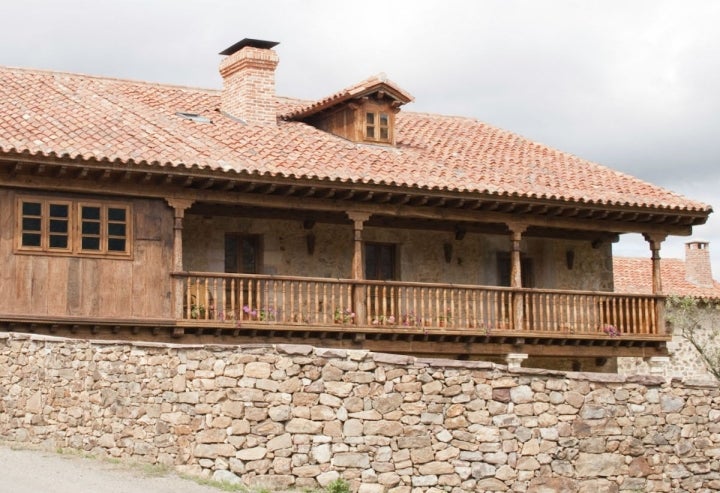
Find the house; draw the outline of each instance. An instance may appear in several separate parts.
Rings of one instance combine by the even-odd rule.
[[[696,240],[685,243],[685,259],[662,259],[660,263],[663,293],[669,296],[694,298],[698,302],[697,317],[699,324],[696,335],[706,344],[710,346],[718,344],[720,340],[713,340],[713,331],[720,327],[720,282],[714,280],[712,276],[709,242]],[[657,371],[663,372],[668,376],[686,378],[712,378],[698,352],[688,340],[683,336],[681,327],[673,327],[672,323],[670,329],[673,333],[672,341],[668,343],[670,357]],[[651,266],[649,259],[636,258],[614,257],[613,264],[615,291],[619,293],[650,293],[652,289]],[[621,358],[618,363],[620,371],[626,373],[648,372],[653,370],[651,361],[638,358]],[[668,318],[672,320],[675,307],[668,306]]]
[[[511,359],[514,364],[529,354],[527,364],[602,370],[617,356],[653,357],[666,354],[670,335],[665,333],[661,292],[614,294],[611,245],[624,233],[643,233],[648,242],[658,288],[660,243],[669,235],[688,235],[707,220],[711,208],[640,180],[472,119],[403,111],[413,96],[380,74],[314,102],[275,95],[276,43],[246,38],[221,53],[222,91],[8,67],[0,70],[0,251],[2,258],[0,324],[3,330],[57,333],[83,337],[167,339],[189,342],[289,342],[463,358]]]

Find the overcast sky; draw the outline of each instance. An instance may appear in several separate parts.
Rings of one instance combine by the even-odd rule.
[[[218,52],[245,37],[278,41],[277,92],[282,95],[312,99],[322,97],[381,71],[417,98],[406,109],[472,117],[633,175],[720,208],[720,0],[644,1],[392,0],[353,2],[337,0],[205,0],[0,0],[0,65],[68,71],[219,89]],[[704,226],[696,228],[692,238],[710,241],[715,278],[720,277],[720,210]],[[646,242],[630,235],[614,246],[615,255],[650,256]],[[662,256],[682,258],[686,237],[673,237],[663,245]]]

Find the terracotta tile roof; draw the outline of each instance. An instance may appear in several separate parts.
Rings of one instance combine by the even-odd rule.
[[[648,294],[652,293],[652,266],[651,259],[647,258],[613,257],[614,290],[619,293],[625,293]],[[720,299],[720,282],[714,281],[714,287],[701,287],[686,280],[685,262],[680,259],[661,259],[661,276],[664,294],[679,296],[691,296],[706,299]]]
[[[334,94],[316,101],[306,102],[306,104],[298,106],[287,111],[280,111],[279,116],[284,119],[297,119],[336,105],[341,102],[368,94],[370,94],[379,89],[387,89],[396,96],[398,100],[404,104],[413,101],[414,97],[402,89],[395,83],[391,81],[383,74],[378,74],[342,90]]]
[[[172,167],[193,167],[298,178],[309,177],[332,181],[406,186],[419,188],[488,193],[511,197],[544,198],[563,201],[710,212],[709,207],[635,178],[548,147],[473,119],[401,111],[396,118],[396,147],[352,143],[299,122],[280,121],[277,127],[245,125],[219,113],[219,91],[35,70],[0,68],[0,152],[78,159],[159,164]],[[307,102],[278,97],[278,114],[309,106]],[[213,123],[200,123],[177,116],[178,112],[196,113],[210,119]]]

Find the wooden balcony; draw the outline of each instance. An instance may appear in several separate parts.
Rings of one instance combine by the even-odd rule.
[[[562,351],[544,351],[549,354],[571,354],[574,346],[590,346],[617,349],[613,351],[596,351],[591,354],[636,355],[645,351],[634,351],[627,348],[661,347],[670,337],[665,331],[662,316],[664,297],[655,295],[624,295],[608,292],[593,292],[427,283],[379,281],[187,272],[174,274],[183,297],[178,325],[191,330],[209,328],[262,335],[282,333],[327,338],[361,340],[388,341],[431,341],[440,342],[502,344],[508,347],[527,344],[567,347]]]

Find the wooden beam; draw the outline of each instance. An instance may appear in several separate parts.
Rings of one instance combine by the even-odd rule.
[[[345,211],[348,206],[343,202],[356,194],[355,190],[347,190],[341,200],[314,199],[310,200],[299,197],[274,196],[243,193],[188,189],[168,190],[162,187],[114,183],[89,187],[87,183],[79,183],[75,180],[66,180],[59,184],[55,178],[29,176],[21,181],[0,176],[0,186],[27,188],[83,193],[101,193],[109,195],[164,198],[172,196],[202,202],[247,205],[302,210],[331,211]],[[604,231],[616,233],[634,232],[663,233],[678,235],[689,235],[695,218],[688,216],[677,225],[655,224],[651,223],[635,224],[609,220],[597,221],[582,221],[556,216],[533,216],[523,216],[522,221],[531,226],[564,229],[592,231]],[[371,213],[384,216],[449,221],[461,221],[499,223],[518,220],[514,215],[500,212],[484,211],[440,209],[429,207],[413,207],[409,205],[377,204],[365,202],[362,207]],[[427,196],[422,196],[419,205],[426,202]],[[254,183],[248,183],[247,188],[255,188]]]

